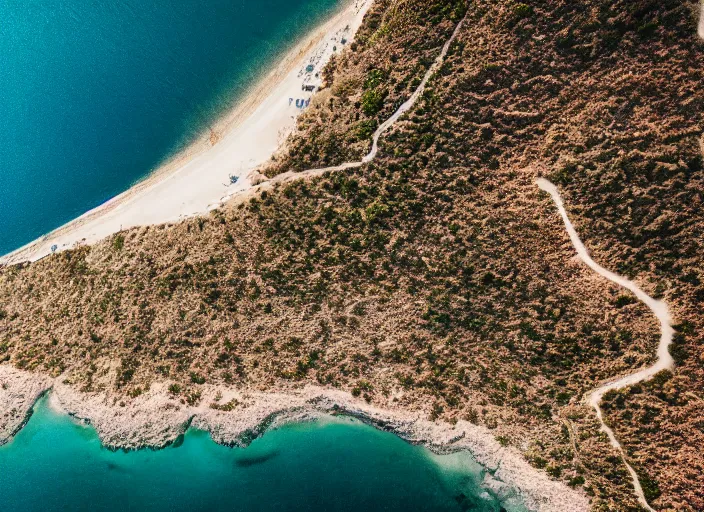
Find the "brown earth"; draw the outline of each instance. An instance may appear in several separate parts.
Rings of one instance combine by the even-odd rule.
[[[448,423],[463,419],[493,428],[500,443],[516,445],[534,465],[592,495],[593,510],[639,510],[625,469],[582,397],[604,379],[630,372],[652,361],[659,334],[655,320],[635,298],[597,276],[578,261],[551,200],[533,184],[536,176],[547,176],[559,186],[573,222],[597,262],[638,282],[643,289],[668,301],[678,323],[673,353],[678,366],[649,382],[605,397],[604,411],[639,474],[651,506],[659,510],[703,510],[704,379],[702,341],[704,291],[702,117],[704,98],[704,43],[696,37],[696,1],[538,1],[530,3],[473,1],[467,20],[442,69],[429,85],[420,104],[381,140],[378,159],[360,168],[281,186],[247,202],[234,202],[204,218],[123,232],[99,244],[0,271],[0,359],[27,370],[61,376],[86,390],[114,388],[136,397],[153,383],[169,380],[175,400],[198,404],[202,385],[223,383],[261,391],[297,388],[312,382],[349,391],[376,404],[392,403]],[[358,158],[368,150],[370,131],[406,98],[464,12],[461,2],[414,0],[403,2],[380,1],[370,11],[356,43],[326,71],[330,82],[266,173],[321,166]]]

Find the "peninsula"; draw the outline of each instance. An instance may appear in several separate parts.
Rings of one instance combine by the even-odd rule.
[[[539,2],[439,0],[377,0],[352,4],[294,52],[279,69],[280,85],[263,85],[216,144],[42,240],[6,257],[0,271],[0,437],[7,440],[23,426],[36,400],[48,391],[51,406],[90,421],[105,445],[117,447],[165,446],[191,426],[207,430],[220,444],[245,444],[273,425],[342,412],[439,451],[469,450],[491,474],[487,484],[498,493],[515,488],[529,510],[702,510],[704,379],[700,341],[704,288],[701,209],[704,198],[704,64],[704,38],[699,38],[701,2],[604,0]],[[299,99],[308,63],[313,66],[308,107],[291,119],[288,98]]]

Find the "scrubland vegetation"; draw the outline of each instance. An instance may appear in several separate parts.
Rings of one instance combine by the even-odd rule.
[[[174,400],[197,404],[204,383],[255,389],[285,389],[311,383],[344,389],[368,402],[411,409],[439,421],[469,420],[494,430],[501,443],[519,448],[533,465],[593,496],[593,510],[638,510],[628,474],[582,397],[600,382],[652,362],[659,332],[648,310],[627,293],[595,275],[577,261],[552,202],[533,185],[536,176],[547,176],[559,186],[570,214],[593,258],[668,302],[678,323],[673,353],[678,366],[651,381],[604,397],[605,413],[640,476],[651,505],[660,510],[703,510],[704,378],[701,332],[704,328],[702,120],[704,89],[703,44],[696,39],[695,1],[595,1],[471,2],[465,26],[417,107],[381,140],[378,159],[360,168],[281,186],[245,202],[235,202],[202,218],[123,232],[93,247],[57,254],[36,263],[0,269],[0,360],[28,370],[59,376],[85,390],[118,389],[127,397],[139,395],[155,381],[168,381]],[[372,131],[408,97],[467,7],[462,1],[412,0],[404,2],[378,1],[370,12],[356,42],[325,69],[327,87],[317,96],[288,143],[265,171],[269,175],[356,160],[368,151]],[[229,411],[237,404],[210,404]]]

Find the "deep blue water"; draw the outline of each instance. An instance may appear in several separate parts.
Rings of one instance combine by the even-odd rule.
[[[94,430],[50,409],[43,398],[28,423],[9,444],[0,448],[0,510],[33,512],[74,511],[326,511],[404,512],[413,511],[500,511],[500,504],[479,487],[483,469],[466,453],[438,456],[423,448],[410,445],[391,434],[382,432],[349,418],[332,418],[321,422],[289,425],[269,432],[246,448],[228,448],[215,444],[204,431],[188,430],[181,445],[160,450],[112,451],[102,448]]]
[[[255,78],[262,75],[291,44],[341,5],[341,0],[0,0],[0,255],[10,251],[59,226],[125,190],[198,135],[239,98]]]

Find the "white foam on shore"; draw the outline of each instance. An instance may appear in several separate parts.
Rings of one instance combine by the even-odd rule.
[[[110,235],[133,227],[173,222],[206,212],[219,206],[226,197],[252,187],[247,175],[254,169],[265,163],[294,129],[297,116],[303,110],[296,106],[296,99],[309,100],[313,93],[302,90],[302,84],[318,86],[322,80],[318,75],[333,54],[343,49],[342,39],[351,42],[373,0],[354,0],[330,20],[310,33],[263,81],[233,112],[223,123],[225,129],[219,140],[211,148],[206,136],[179,155],[170,163],[130,189],[54,231],[0,258],[0,264],[14,264],[26,261],[35,261],[52,253],[52,245],[58,251],[70,249],[82,244],[93,244]],[[239,178],[235,184],[230,183],[230,175]],[[313,71],[305,70],[309,65],[313,66]]]

